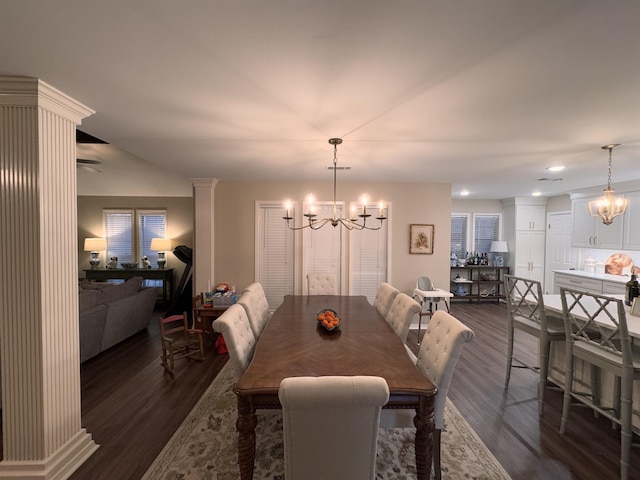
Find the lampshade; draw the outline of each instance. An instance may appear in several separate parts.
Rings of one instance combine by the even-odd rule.
[[[150,249],[154,251],[167,251],[171,250],[171,239],[161,238],[152,238],[151,242]]]
[[[504,253],[508,252],[508,245],[506,241],[492,241],[490,248],[490,252],[500,253]]]
[[[84,251],[94,252],[95,251],[102,251],[107,249],[107,244],[106,239],[102,238],[85,238],[84,243]]]

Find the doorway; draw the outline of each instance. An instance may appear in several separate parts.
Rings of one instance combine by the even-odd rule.
[[[576,267],[577,259],[577,252],[571,245],[572,231],[573,227],[572,216],[571,212],[562,211],[547,214],[547,219],[548,227],[547,232],[544,293],[553,293],[554,287],[554,270],[566,270]]]

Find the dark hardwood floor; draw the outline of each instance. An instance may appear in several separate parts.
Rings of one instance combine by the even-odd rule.
[[[514,480],[547,480],[551,479],[602,480],[619,478],[619,432],[612,429],[610,422],[594,418],[590,410],[573,408],[566,435],[559,435],[562,392],[548,390],[544,417],[537,416],[536,375],[531,371],[519,369],[513,371],[509,391],[503,389],[506,361],[506,306],[494,303],[469,304],[453,303],[451,312],[476,332],[476,340],[466,345],[457,366],[449,394],[453,402]],[[101,447],[72,475],[71,480],[139,480],[227,360],[227,355],[216,355],[210,344],[205,362],[180,361],[174,378],[165,373],[160,363],[157,321],[153,320],[149,330],[135,336],[82,365],[82,424]],[[524,356],[535,357],[536,342],[525,335],[518,335],[515,348]],[[640,451],[632,452],[631,479],[640,479]],[[411,330],[408,343],[416,351],[417,330]]]

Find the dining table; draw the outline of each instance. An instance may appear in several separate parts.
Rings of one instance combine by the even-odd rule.
[[[237,401],[238,461],[241,480],[253,479],[256,443],[255,429],[258,421],[255,409],[279,409],[278,391],[281,381],[288,377],[311,376],[354,376],[358,375],[379,376],[386,380],[390,393],[389,401],[383,408],[415,409],[415,458],[418,480],[430,479],[433,446],[435,385],[421,373],[408,356],[404,345],[393,329],[364,296],[328,295],[287,295],[273,314],[257,341],[252,361],[234,386]],[[330,332],[317,321],[318,312],[325,309],[334,310],[341,321],[340,326]]]

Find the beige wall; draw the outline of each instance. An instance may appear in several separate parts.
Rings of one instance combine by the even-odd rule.
[[[547,213],[554,212],[567,211],[571,211],[572,208],[570,196],[568,194],[553,197],[549,197],[547,203]]]
[[[391,247],[390,251],[391,273],[389,281],[403,292],[412,293],[417,277],[428,275],[438,287],[448,288],[449,280],[451,189],[449,184],[401,184],[395,183],[373,184],[339,183],[337,196],[338,201],[355,201],[365,192],[376,202],[381,199],[391,204],[389,224],[391,233]],[[306,194],[313,192],[318,201],[332,200],[332,182],[307,183],[251,182],[219,182],[215,188],[215,283],[227,283],[240,289],[255,280],[255,215],[256,201],[274,201],[283,202],[287,199],[298,201],[300,206]],[[411,223],[422,224],[433,224],[435,228],[434,255],[409,255],[409,227]],[[299,277],[296,284],[302,285]]]
[[[102,210],[106,208],[161,209],[167,210],[167,236],[172,239],[172,244],[174,248],[179,245],[184,245],[193,248],[193,220],[194,216],[193,201],[192,197],[151,197],[77,196],[78,210],[78,239],[79,279],[85,276],[83,270],[89,268],[90,253],[83,251],[84,238],[89,237],[102,237],[104,233]],[[171,253],[167,253],[167,266],[176,268],[176,283],[182,274],[185,264],[179,260]],[[102,268],[105,264],[104,251],[100,256]]]
[[[502,204],[501,200],[478,200],[454,199],[452,202],[452,213],[485,213],[489,214],[494,213],[502,213]]]

